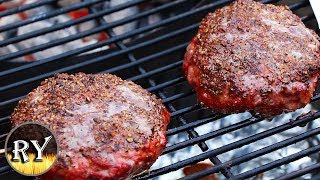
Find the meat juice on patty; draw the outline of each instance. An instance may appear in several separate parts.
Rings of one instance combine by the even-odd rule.
[[[183,68],[188,81],[194,88],[201,103],[219,113],[235,113],[247,111],[253,111],[268,116],[276,115],[304,107],[310,100],[317,85],[320,66],[320,50],[319,36],[313,31],[305,27],[299,17],[293,14],[287,6],[266,5],[250,0],[238,0],[231,4],[208,14],[202,21],[197,34],[192,40],[188,47],[184,59]]]
[[[113,75],[107,74],[99,74],[95,75],[91,74],[78,73],[74,75],[59,74],[42,82],[40,86],[28,94],[26,98],[20,101],[11,117],[11,121],[14,126],[26,122],[37,122],[49,126],[55,133],[60,144],[60,150],[58,158],[52,169],[40,178],[45,179],[124,179],[149,168],[162,152],[166,144],[166,128],[170,119],[169,113],[158,98],[137,85],[130,81],[125,81]]]

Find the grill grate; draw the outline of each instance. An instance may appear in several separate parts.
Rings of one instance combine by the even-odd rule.
[[[0,32],[7,32],[13,29],[41,21],[82,8],[88,8],[89,15],[17,36],[6,39],[0,42],[0,47],[5,47],[9,45],[69,27],[91,20],[97,21],[98,26],[88,30],[26,49],[0,56],[1,69],[0,76],[0,144],[3,148],[5,138],[10,129],[9,116],[17,102],[38,85],[40,81],[59,72],[113,73],[123,78],[134,81],[160,97],[171,112],[172,121],[167,132],[169,138],[181,134],[187,134],[189,139],[169,145],[162,155],[177,153],[182,149],[197,145],[203,152],[198,155],[165,166],[135,177],[137,179],[147,179],[157,177],[177,170],[189,165],[205,160],[209,160],[216,166],[184,178],[187,179],[196,179],[213,173],[222,174],[225,178],[236,179],[248,178],[292,162],[320,151],[320,142],[311,144],[309,148],[253,169],[237,174],[231,170],[236,166],[293,144],[313,138],[320,134],[320,128],[302,128],[319,121],[320,111],[317,111],[259,133],[247,137],[217,148],[213,149],[208,146],[207,141],[254,125],[263,122],[265,118],[254,115],[232,124],[205,134],[199,134],[196,128],[212,122],[223,121],[227,115],[219,115],[205,109],[198,105],[193,91],[187,84],[181,71],[182,59],[186,46],[196,32],[200,21],[205,14],[231,2],[230,0],[208,1],[204,0],[200,1],[188,0],[169,1],[159,6],[142,11],[134,15],[112,22],[106,22],[102,16],[135,6],[142,6],[154,2],[149,0],[132,0],[119,5],[101,10],[95,7],[103,0],[84,0],[78,3],[68,6],[18,22],[6,25],[0,27]],[[30,63],[15,63],[11,60],[30,54],[67,43],[100,32],[105,32],[109,35],[108,39],[60,54]],[[288,139],[270,144],[266,147],[223,162],[218,158],[225,153],[246,146],[284,131],[299,128],[301,133]],[[308,27],[316,29],[316,22],[308,1],[300,0],[291,1],[279,0],[264,0],[263,3],[288,4],[291,10],[298,14]],[[157,13],[162,13],[166,16],[157,22],[143,26],[122,34],[115,33],[114,28],[146,18]],[[57,6],[57,0],[43,0],[0,12],[0,18],[47,5]],[[290,179],[312,173],[320,172],[319,160],[317,163],[282,176],[278,179]],[[0,177],[14,177],[13,173],[2,156],[0,160]],[[87,52],[108,45],[110,49],[92,53]],[[312,97],[312,103],[319,103],[320,93]]]

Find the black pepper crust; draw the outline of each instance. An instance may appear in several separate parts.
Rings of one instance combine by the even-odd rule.
[[[320,68],[320,48],[319,37],[313,30],[307,29],[298,16],[294,15],[287,6],[266,5],[250,0],[238,0],[231,4],[208,14],[202,21],[197,34],[188,47],[184,62],[184,70],[190,84],[196,88],[200,101],[218,112],[229,113],[253,110],[265,114],[278,114],[286,110],[294,110],[307,104],[310,100],[315,89]]]
[[[14,126],[24,122],[36,121],[49,126],[55,132],[60,143],[60,152],[58,160],[53,169],[49,171],[50,176],[67,178],[97,178],[102,179],[106,178],[117,179],[126,177],[150,167],[161,153],[165,146],[166,142],[166,128],[169,121],[170,115],[159,99],[139,86],[130,81],[125,81],[113,75],[107,74],[99,74],[95,75],[91,74],[78,73],[74,75],[59,74],[42,82],[40,86],[27,95],[25,99],[21,100],[11,116],[11,121]]]

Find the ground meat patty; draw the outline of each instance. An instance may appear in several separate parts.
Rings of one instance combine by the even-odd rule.
[[[292,13],[287,6],[264,5],[250,0],[240,0],[207,15],[202,21],[197,34],[187,48],[183,66],[187,79],[196,90],[199,99],[202,103],[220,113],[235,113],[250,110],[266,115],[276,115],[286,111],[290,111],[305,106],[310,100],[317,84],[320,65],[319,37],[315,32],[305,27],[300,18]]]
[[[166,127],[169,122],[170,116],[168,112],[159,99],[131,81],[125,81],[113,75],[107,74],[94,75],[90,74],[79,73],[74,75],[63,74],[59,74],[42,82],[40,86],[28,94],[26,98],[20,101],[11,117],[11,120],[14,126],[24,122],[35,121],[48,126],[55,132],[60,143],[60,148],[58,160],[51,170],[41,178],[48,179],[123,179],[150,167],[163,150],[166,144]]]

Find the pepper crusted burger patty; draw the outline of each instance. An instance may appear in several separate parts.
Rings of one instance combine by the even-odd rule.
[[[232,4],[207,15],[202,21],[197,34],[187,48],[183,66],[188,82],[195,88],[200,102],[220,113],[235,113],[250,110],[266,115],[275,115],[303,107],[310,101],[317,84],[320,67],[320,50],[319,36],[313,31],[305,27],[300,18],[292,13],[287,6],[264,5],[250,0],[238,0]]]
[[[124,179],[142,171],[150,167],[162,152],[166,144],[166,128],[170,119],[169,113],[158,98],[139,86],[130,81],[125,81],[113,75],[107,74],[94,75],[90,74],[79,73],[74,75],[63,74],[59,74],[42,82],[40,86],[28,94],[26,98],[20,101],[11,117],[11,121],[14,126],[26,122],[32,121],[41,123],[50,127],[56,134],[57,138],[60,143],[60,149],[58,160],[51,170],[41,177],[45,179],[52,179],[56,178],[69,179]]]

